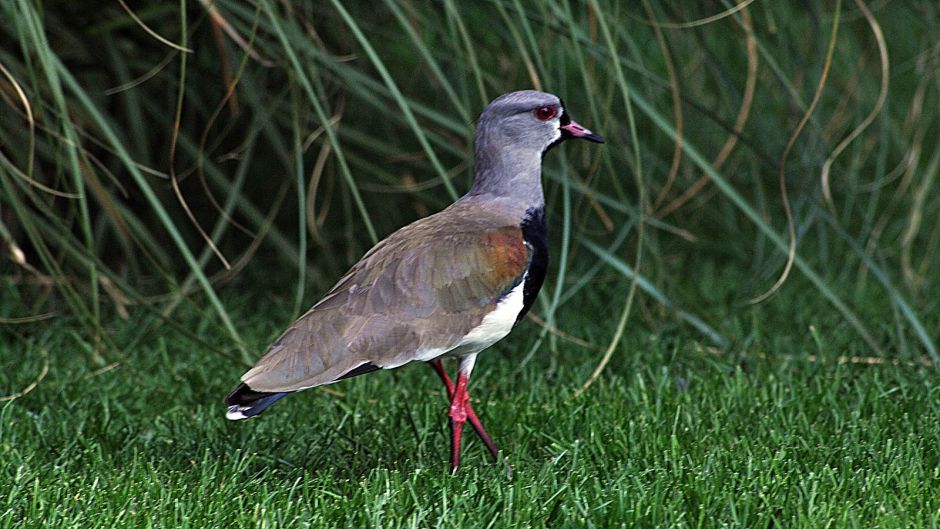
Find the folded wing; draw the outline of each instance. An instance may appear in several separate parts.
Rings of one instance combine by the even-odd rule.
[[[316,386],[379,368],[391,368],[416,360],[427,360],[452,350],[495,309],[497,303],[522,281],[531,258],[520,227],[514,226],[492,227],[462,219],[459,227],[440,222],[438,216],[431,216],[403,228],[375,247],[354,266],[321,301],[289,327],[273,344],[257,365],[242,377],[242,381],[256,392],[289,392]]]

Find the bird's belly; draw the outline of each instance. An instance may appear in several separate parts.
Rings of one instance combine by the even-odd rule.
[[[460,356],[477,353],[489,347],[509,334],[516,322],[518,316],[524,306],[524,292],[525,278],[498,302],[496,308],[485,316],[481,322],[452,347],[447,349],[437,348],[420,352],[414,359],[418,361],[428,361],[441,356]]]

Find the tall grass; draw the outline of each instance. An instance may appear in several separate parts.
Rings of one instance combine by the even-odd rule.
[[[792,311],[776,292],[799,291],[798,299],[825,299],[833,312],[766,332],[800,337],[795,344],[810,344],[811,334],[848,325],[858,339],[824,355],[876,355],[936,363],[938,273],[940,137],[940,10],[935,2],[836,2],[800,8],[776,2],[705,2],[680,13],[673,3],[541,1],[344,2],[200,1],[132,5],[119,2],[41,3],[13,0],[0,4],[0,232],[6,256],[0,270],[13,289],[0,308],[4,323],[27,324],[46,315],[72,317],[105,356],[120,354],[103,322],[115,316],[140,318],[140,337],[156,326],[171,325],[198,341],[199,332],[175,324],[173,312],[182,302],[212,310],[229,341],[204,346],[249,360],[258,344],[243,344],[225,292],[250,286],[295,298],[294,313],[271,316],[283,325],[329,286],[369,245],[397,227],[443,207],[468,188],[472,175],[473,118],[490,99],[506,91],[533,87],[560,94],[574,117],[608,138],[602,149],[572,143],[545,158],[555,271],[536,308],[550,349],[558,332],[592,340],[613,359],[622,332],[642,326],[660,330],[680,321],[700,331],[703,343],[724,348],[764,348],[768,341],[715,319],[709,307],[730,304],[761,318]],[[602,337],[565,326],[565,315],[579,290],[609,291],[611,312]],[[699,286],[734,283],[731,299]]]

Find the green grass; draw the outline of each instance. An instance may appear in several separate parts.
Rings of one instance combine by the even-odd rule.
[[[574,392],[589,375],[599,352],[563,341],[555,355],[543,349],[521,369],[517,364],[539,329],[529,322],[481,358],[471,388],[479,414],[506,454],[514,472],[491,462],[482,444],[470,432],[459,474],[449,476],[445,395],[431,369],[420,365],[368,375],[330,386],[343,396],[315,390],[290,397],[255,421],[226,422],[221,401],[244,368],[239,362],[208,354],[166,327],[127,349],[117,366],[100,373],[93,369],[92,348],[66,322],[5,333],[0,368],[0,387],[7,393],[30,384],[48,361],[49,373],[30,394],[0,405],[0,527],[665,527],[934,527],[940,525],[940,412],[935,369],[906,365],[856,365],[815,359],[810,336],[795,336],[790,356],[767,350],[768,337],[757,337],[746,350],[721,354],[698,343],[688,332],[631,328],[601,379],[580,397]],[[290,301],[262,297],[228,299],[246,339],[260,345],[273,337]],[[199,312],[183,310],[180,323],[212,340],[225,332]],[[569,329],[603,331],[615,322],[599,322],[574,310],[564,318]],[[107,325],[118,343],[130,342],[139,324],[116,319]],[[600,309],[590,296],[575,305],[588,315]],[[845,327],[831,333],[852,335]]]
[[[711,294],[686,287],[687,261],[736,270],[741,279],[735,302],[761,298],[762,318],[787,308],[772,293],[788,290],[826,302],[852,329],[868,355],[939,360],[934,302],[939,288],[933,270],[940,242],[938,167],[938,86],[940,15],[935,1],[919,0],[899,6],[854,1],[797,10],[774,2],[753,2],[737,10],[726,0],[677,9],[668,2],[518,1],[253,2],[192,0],[149,6],[11,0],[0,4],[0,241],[18,259],[0,261],[0,274],[20,283],[23,304],[0,308],[0,317],[19,318],[56,311],[77,318],[87,339],[116,351],[100,316],[127,305],[142,306],[171,323],[175,309],[194,291],[227,332],[216,344],[252,356],[232,317],[225,290],[240,274],[273,263],[292,280],[293,314],[301,312],[308,287],[320,293],[377,239],[416,218],[440,209],[469,187],[474,117],[491,98],[514,89],[540,87],[563,96],[573,116],[608,138],[605,147],[570,145],[546,157],[545,181],[558,281],[538,301],[542,316],[553,326],[564,301],[602,274],[616,269],[617,292],[636,286],[640,295],[613,304],[621,322],[633,320],[645,298],[662,305],[658,318],[674,317],[715,327],[707,315]],[[859,301],[876,292],[887,304],[877,311]]]

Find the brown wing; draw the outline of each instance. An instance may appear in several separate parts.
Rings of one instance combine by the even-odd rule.
[[[242,379],[253,391],[270,392],[294,391],[332,382],[364,364],[387,368],[402,365],[429,351],[451,349],[494,308],[498,300],[522,280],[530,258],[521,230],[516,226],[489,227],[462,219],[459,226],[446,217],[435,215],[418,221],[394,233],[364,256],[321,301],[289,327],[272,345],[266,354]]]

